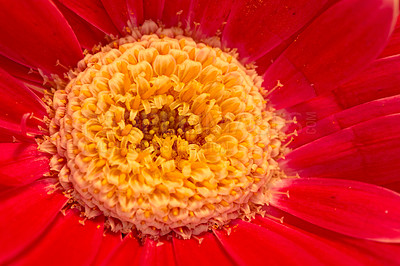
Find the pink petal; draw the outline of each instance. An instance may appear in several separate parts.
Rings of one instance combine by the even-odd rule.
[[[400,18],[398,18],[397,23],[393,32],[390,38],[388,43],[383,51],[380,56],[381,58],[386,57],[396,55],[400,53]]]
[[[10,1],[5,1],[2,5],[0,16],[0,27],[1,35],[0,48],[1,54],[15,61],[34,68],[39,68],[48,73],[61,73],[66,72],[64,68],[57,64],[58,60],[63,65],[69,67],[74,67],[78,61],[82,58],[82,54],[79,43],[75,35],[65,19],[60,12],[52,2],[48,0],[27,0],[22,2]]]
[[[191,10],[189,11],[188,24],[191,29],[195,29],[198,38],[212,37],[216,35],[221,33],[228,18],[232,5],[232,0],[222,0],[218,1],[208,0],[193,0],[191,4]]]
[[[295,228],[293,228],[288,225],[273,221],[270,219],[258,217],[251,222],[257,225],[261,226],[267,230],[283,238],[285,243],[290,241],[294,245],[294,249],[291,249],[291,255],[293,251],[304,252],[308,256],[314,256],[320,263],[334,265],[339,265],[345,261],[350,265],[354,265],[358,263],[358,261],[344,252],[338,249],[333,245],[327,241],[312,234]]]
[[[69,210],[64,217],[60,212],[56,219],[43,236],[35,241],[30,247],[17,257],[13,263],[28,265],[51,265],[57,262],[57,265],[88,265],[93,260],[102,240],[104,219],[100,218],[87,220],[79,216],[79,211],[75,210]]]
[[[2,263],[18,254],[26,247],[32,243],[44,232],[59,212],[68,199],[59,191],[54,190],[57,180],[53,179],[43,179],[26,186],[6,191],[0,194],[0,210],[1,214],[0,223],[0,263]]]
[[[114,24],[121,33],[124,31],[122,31],[127,25],[127,23],[129,19],[128,10],[126,0],[101,0],[102,3],[107,12]]]
[[[333,89],[347,80],[354,74],[359,71],[378,56],[390,34],[390,30],[397,17],[397,2],[390,0],[372,0],[367,3],[362,0],[345,0],[335,4],[313,21],[268,69],[264,76],[264,87],[271,90],[276,84],[278,79],[285,86],[271,94],[270,99],[278,108],[289,106],[306,100]]]
[[[87,0],[83,1],[77,0],[57,0],[59,1],[71,10],[91,24],[100,30],[108,34],[119,35],[119,33],[105,10],[103,4],[102,6],[101,0]]]
[[[0,151],[1,149],[0,158],[0,185],[11,186],[19,186],[28,184],[42,177],[44,174],[49,172],[49,160],[48,155],[38,151],[36,144],[12,143],[0,143]]]
[[[218,265],[233,265],[234,262],[230,256],[219,243],[219,242],[213,234],[209,233],[205,233],[203,236],[199,236],[197,240],[193,238],[186,240],[180,240],[173,237],[173,245],[175,253],[176,264],[181,265],[211,265],[209,264]]]
[[[104,233],[102,238],[100,247],[97,252],[96,256],[93,262],[92,261],[92,265],[101,265],[102,262],[110,255],[111,251],[115,249],[121,242],[122,241],[121,234],[119,233],[114,233],[106,232],[108,233]]]
[[[58,8],[63,14],[66,19],[71,26],[75,33],[79,41],[82,48],[90,50],[96,45],[100,43],[105,41],[105,33],[101,31],[87,22],[75,13],[66,7],[58,1],[54,1]]]
[[[319,139],[312,142],[290,152],[281,164],[288,174],[293,174],[297,173],[301,176],[316,177],[351,179],[358,180],[374,184],[383,185],[399,181],[400,159],[400,129],[398,126],[400,122],[400,114],[396,114],[377,118],[356,125]]]
[[[178,26],[180,22],[182,26],[182,28],[185,28],[187,23],[187,18],[190,11],[191,11],[192,1],[182,0],[176,0],[172,2],[166,1],[165,3],[162,17],[162,21],[167,27],[171,27]]]
[[[400,113],[400,95],[385,98],[359,105],[334,114],[319,121],[315,120],[314,121],[308,120],[305,127],[299,130],[298,135],[290,145],[292,149],[298,148],[300,146],[341,130],[363,122],[383,116]]]
[[[232,231],[228,234],[222,231],[214,231],[221,244],[226,250],[229,255],[235,260],[236,264],[242,265],[246,264],[251,265],[300,265],[300,261],[302,265],[315,265],[318,261],[313,254],[308,253],[298,244],[272,231],[251,223],[239,220],[232,224]],[[262,256],[266,251],[268,251],[268,255]],[[290,256],[286,255],[290,249]]]
[[[166,0],[145,0],[147,1],[143,1],[143,7],[144,19],[146,20],[150,19],[154,21],[160,20],[162,17],[164,7]]]
[[[271,204],[300,218],[314,224],[333,231],[353,237],[383,242],[389,242],[400,243],[400,195],[390,190],[364,183],[354,181],[333,179],[303,178],[298,179],[285,179],[276,183],[272,193]]]
[[[266,1],[249,0],[245,1],[239,1],[232,5],[230,15],[223,33],[222,38],[223,43],[232,48],[237,48],[242,59],[250,63],[270,51],[299,30],[308,22],[313,19],[327,2],[327,0],[316,0],[312,1],[306,0],[294,0],[282,2],[276,1]]]
[[[103,262],[102,265],[135,265],[140,257],[140,254],[143,248],[139,246],[138,240],[132,236],[132,232],[126,236],[120,244],[114,248],[114,249],[109,255]]]
[[[144,22],[143,5],[143,1],[131,0],[125,0],[127,1],[128,13],[130,17],[130,18],[134,24],[134,25],[139,26]]]

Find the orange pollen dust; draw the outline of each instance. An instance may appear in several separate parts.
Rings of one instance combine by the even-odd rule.
[[[74,72],[70,71],[68,84],[58,81],[49,100],[50,134],[40,144],[40,149],[52,154],[51,169],[58,172],[59,182],[73,199],[80,204],[86,216],[90,218],[102,214],[108,217],[108,225],[115,231],[129,232],[133,229],[156,238],[173,232],[185,238],[202,233],[216,226],[222,226],[237,218],[252,218],[268,200],[270,183],[285,177],[275,161],[281,157],[284,149],[281,142],[287,137],[281,130],[287,121],[277,115],[263,98],[261,84],[262,80],[253,69],[247,69],[231,54],[181,35],[179,29],[158,30],[157,34],[144,35],[144,27],[133,30],[132,35],[115,41],[94,54],[87,54]]]

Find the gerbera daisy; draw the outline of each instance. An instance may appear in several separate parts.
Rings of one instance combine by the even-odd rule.
[[[399,151],[399,32],[397,27],[386,47],[395,26],[398,12],[398,0],[287,1],[227,1],[28,0],[1,2],[0,139],[0,264],[168,264],[191,265],[211,263],[230,264],[399,264],[400,239]]]

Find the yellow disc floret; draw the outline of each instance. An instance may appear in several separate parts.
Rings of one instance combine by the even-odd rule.
[[[143,234],[156,236],[168,234],[173,231],[186,236],[203,232],[216,225],[223,225],[233,219],[252,216],[267,201],[268,183],[279,171],[275,159],[282,155],[280,144],[285,135],[280,130],[285,122],[266,105],[255,71],[246,69],[230,54],[183,36],[166,37],[153,34],[142,36],[133,42],[128,37],[104,47],[97,53],[88,55],[79,64],[75,74],[67,84],[55,90],[51,106],[50,138],[40,146],[47,147],[54,145],[55,149],[47,148],[54,154],[51,165],[53,170],[59,171],[59,181],[72,197],[83,206],[88,217],[104,214],[120,223],[116,230],[128,231],[135,227]]]

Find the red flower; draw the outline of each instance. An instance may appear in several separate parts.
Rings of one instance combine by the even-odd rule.
[[[230,1],[191,1],[75,0],[1,1],[0,18],[1,39],[0,102],[0,263],[37,264],[173,264],[185,265],[213,263],[220,264],[399,264],[400,220],[399,172],[400,168],[400,123],[399,27],[395,30],[391,40],[382,53],[397,20],[398,0]],[[300,174],[300,179],[284,179],[273,188],[272,197],[264,218],[258,216],[252,221],[234,220],[228,229],[213,231],[189,240],[165,240],[158,242],[148,239],[141,246],[132,232],[123,238],[121,234],[103,233],[104,217],[85,220],[74,210],[60,212],[68,200],[56,186],[58,181],[45,176],[49,171],[49,156],[38,151],[34,137],[43,133],[36,127],[45,125],[34,118],[46,116],[45,106],[41,100],[44,90],[38,70],[46,75],[64,73],[66,68],[74,67],[82,57],[82,51],[104,41],[104,34],[122,36],[128,20],[139,26],[147,19],[158,20],[168,27],[178,25],[191,27],[197,37],[208,37],[220,34],[223,46],[237,48],[242,62],[256,62],[266,89],[274,88],[278,79],[284,86],[268,95],[274,107],[297,118],[298,137],[289,145],[293,149],[279,164],[287,174]]]

